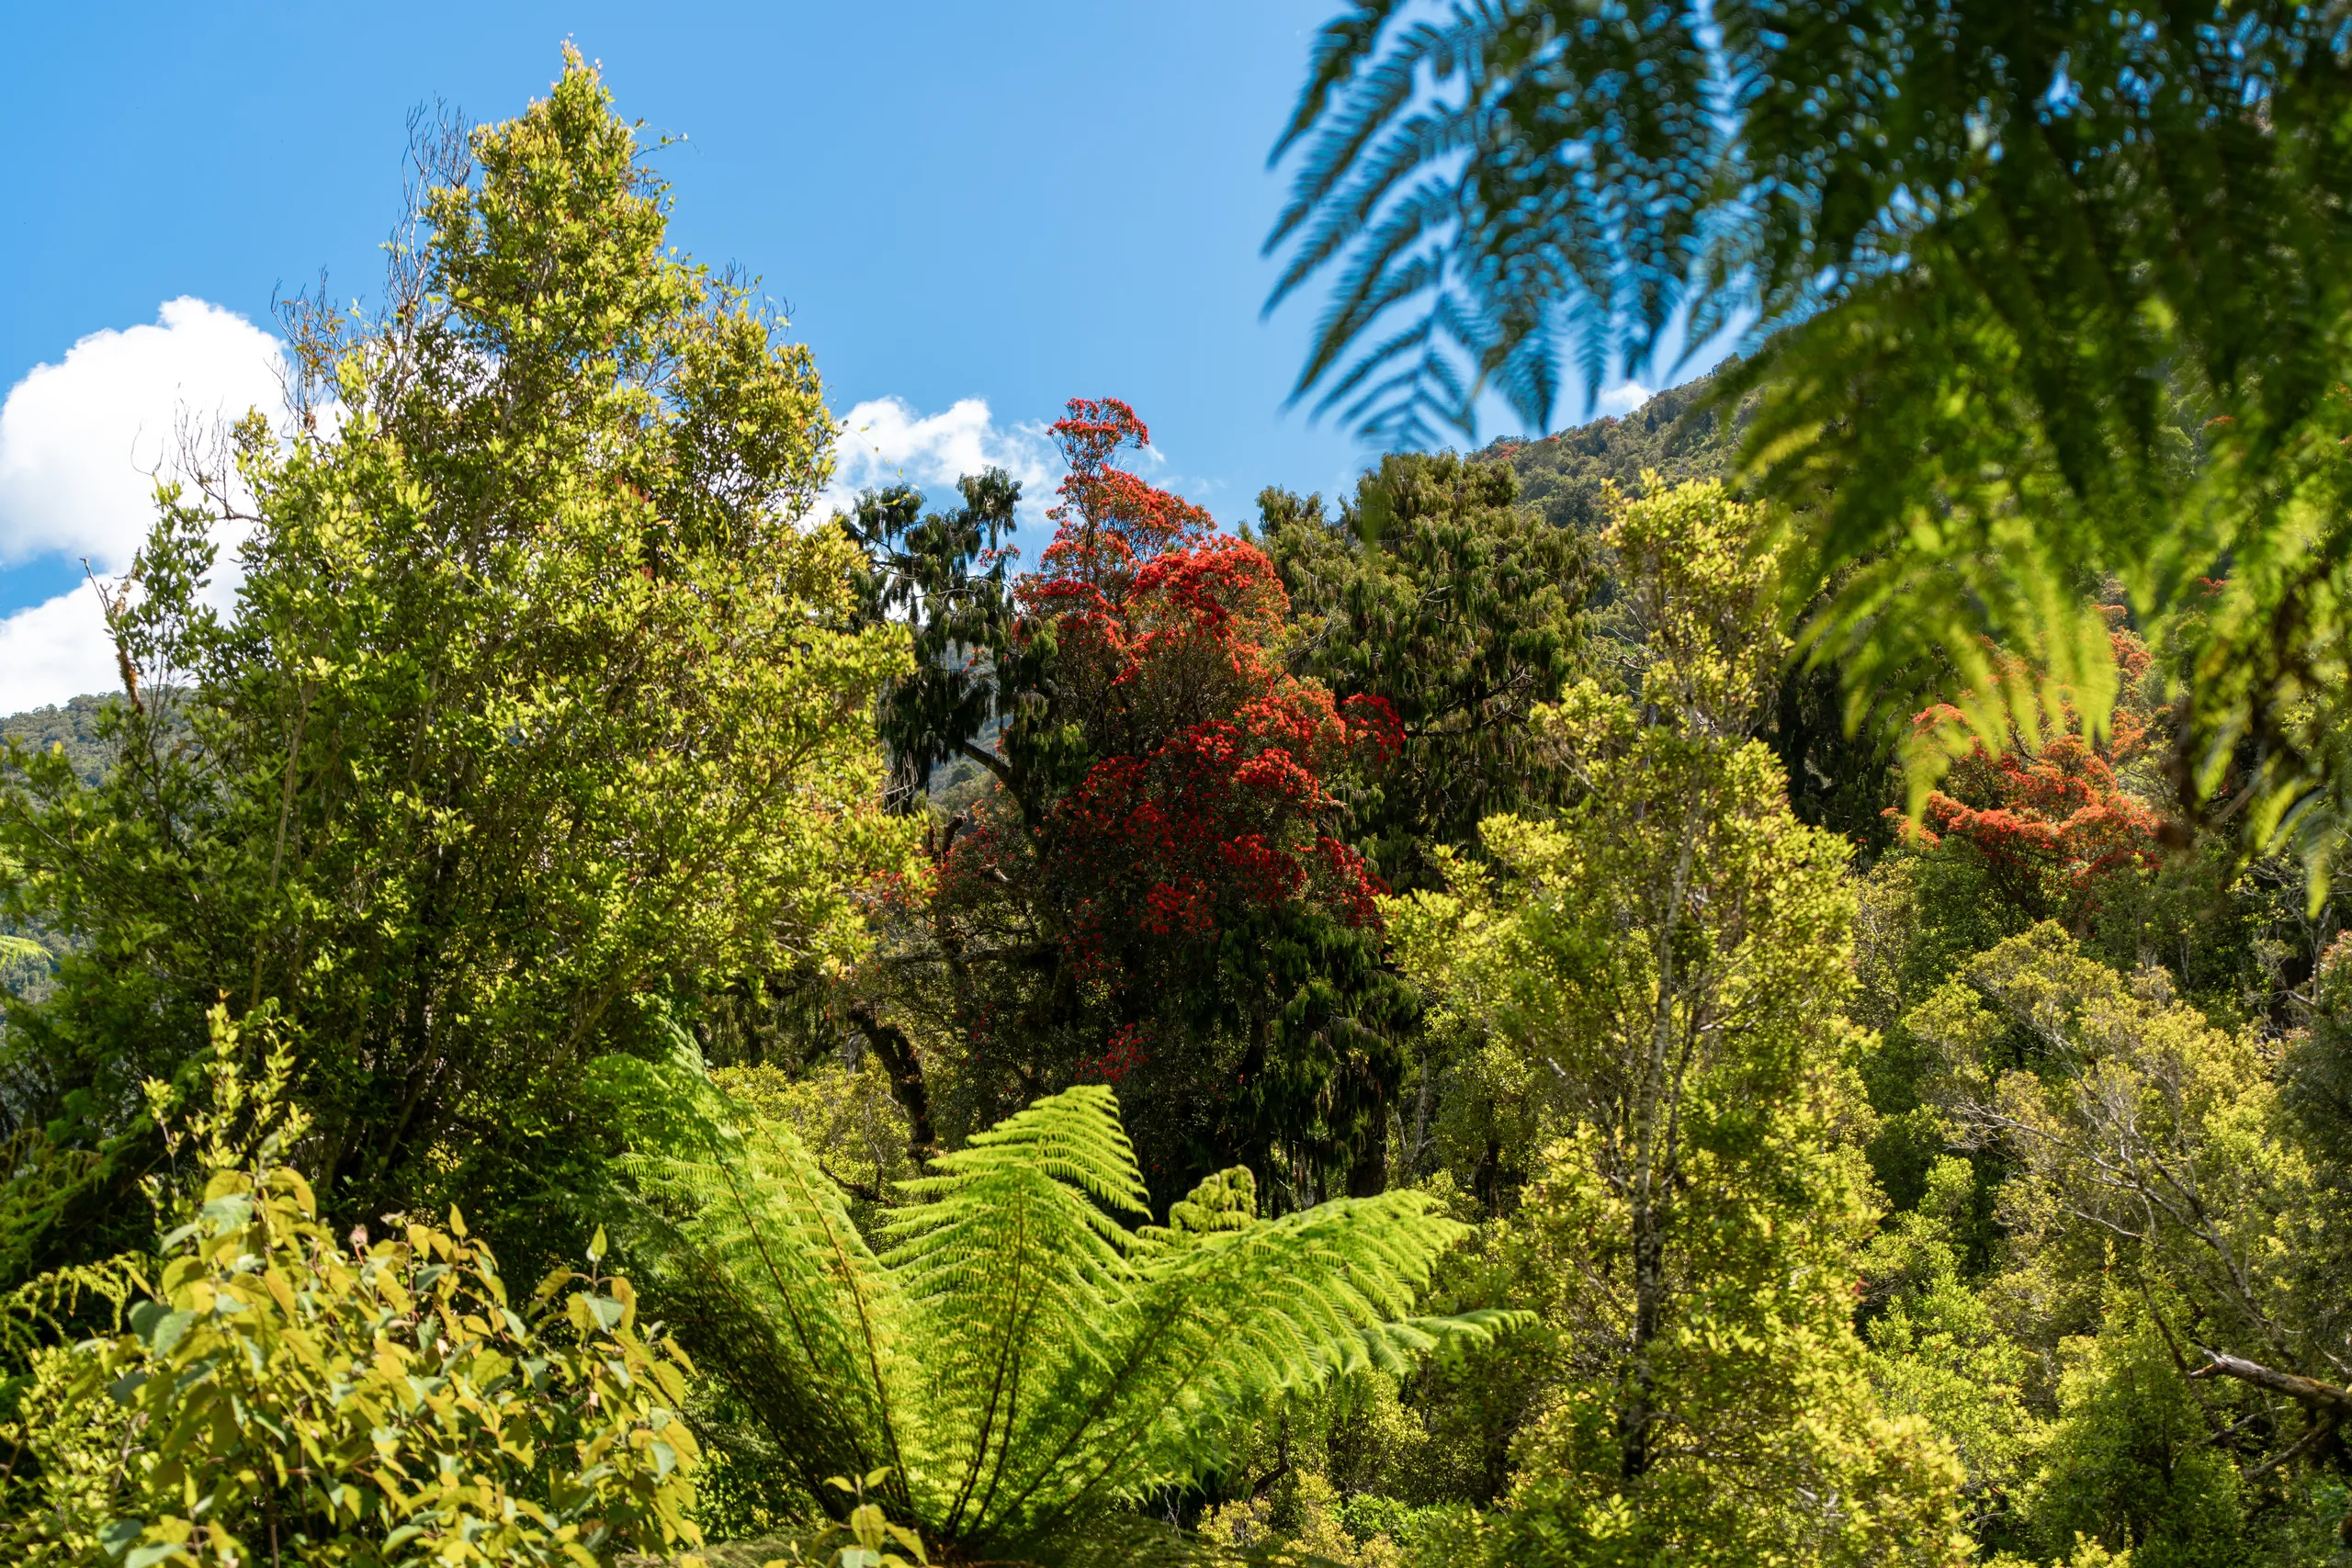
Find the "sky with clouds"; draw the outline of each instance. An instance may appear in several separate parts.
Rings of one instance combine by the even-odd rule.
[[[475,120],[506,117],[545,87],[567,37],[604,65],[621,111],[673,140],[656,161],[675,189],[672,241],[701,259],[757,273],[815,351],[842,426],[836,498],[900,478],[943,492],[961,474],[1000,465],[1024,482],[1024,549],[1057,477],[1045,428],[1070,395],[1125,397],[1154,429],[1149,475],[1238,525],[1265,485],[1335,492],[1372,457],[1339,430],[1283,407],[1317,303],[1310,297],[1261,319],[1273,265],[1258,253],[1284,186],[1264,158],[1298,88],[1312,38],[1336,0],[1204,0],[1189,6],[1069,4],[743,5],[255,6],[17,7],[0,24],[0,120],[15,146],[0,284],[0,715],[114,684],[97,586],[127,567],[152,513],[152,490],[185,431],[280,400],[272,300],[322,279],[336,298],[369,298],[397,207],[409,112],[437,101]],[[1600,412],[1627,412],[1646,391],[1621,385],[1598,391]]]

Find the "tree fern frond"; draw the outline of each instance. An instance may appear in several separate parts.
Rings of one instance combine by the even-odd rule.
[[[1464,58],[1463,47],[1470,36],[1463,20],[1446,28],[1426,21],[1407,28],[1391,50],[1363,66],[1395,0],[1374,0],[1360,9],[1370,26],[1350,28],[1350,17],[1332,24],[1317,51],[1314,75],[1300,103],[1302,113],[1314,98],[1317,116],[1329,115],[1295,181],[1292,199],[1279,218],[1266,249],[1278,245],[1342,183],[1361,174],[1356,163],[1365,146],[1418,96],[1423,66],[1446,75]],[[1295,121],[1270,154],[1270,164],[1279,161],[1307,126]],[[1355,90],[1333,107],[1334,91],[1340,81],[1352,77]]]
[[[1076,1366],[1051,1403],[1083,1415],[1053,1448],[1036,1451],[1027,1488],[1010,1494],[1014,1511],[1044,1502],[1048,1518],[1187,1478],[1214,1455],[1233,1427],[1279,1391],[1315,1386],[1371,1358],[1366,1338],[1405,1316],[1433,1258],[1460,1234],[1460,1225],[1429,1213],[1421,1194],[1394,1193],[1373,1199],[1339,1201],[1274,1221],[1160,1234],[1138,1256],[1139,1288],[1115,1306],[1121,1356],[1099,1373]],[[1194,1213],[1236,1211],[1234,1185],[1195,1189]],[[1050,1500],[1049,1477],[1060,1480],[1063,1496]]]
[[[1355,289],[1355,280],[1380,270],[1372,253],[1395,247],[1386,237],[1405,208],[1419,204],[1450,218],[1461,209],[1461,182],[1432,166],[1465,145],[1464,127],[1448,117],[1415,115],[1385,140],[1365,166],[1354,174],[1344,189],[1333,195],[1313,226],[1300,235],[1296,250],[1271,292],[1266,310],[1276,309],[1292,291],[1344,250],[1354,253],[1334,293],[1345,297]],[[1406,186],[1400,183],[1417,170],[1430,170],[1427,176]]]
[[[968,1554],[1051,1562],[1148,1562],[1198,1550],[1121,1510],[1161,1486],[1190,1483],[1220,1458],[1233,1427],[1278,1395],[1367,1365],[1396,1372],[1450,1338],[1490,1334],[1517,1321],[1509,1314],[1417,1318],[1411,1307],[1435,1258],[1462,1230],[1413,1192],[1338,1201],[1272,1221],[1259,1218],[1250,1173],[1229,1170],[1200,1183],[1161,1226],[1122,1224],[1148,1216],[1145,1188],[1110,1089],[1083,1086],[1036,1102],[901,1186],[909,1203],[885,1223],[888,1249],[877,1258],[848,1228],[845,1207],[797,1142],[735,1111],[684,1053],[668,1066],[608,1063],[600,1071],[628,1109],[633,1151],[625,1163],[647,1218],[633,1241],[656,1263],[640,1286],[680,1320],[689,1348],[794,1458],[800,1476],[838,1455],[888,1452],[897,1507],[928,1537]]]
[[[622,1233],[644,1272],[644,1285],[666,1296],[690,1353],[707,1368],[726,1371],[813,1493],[829,1475],[905,1466],[908,1404],[903,1347],[897,1343],[897,1283],[850,1221],[842,1196],[788,1128],[744,1118],[709,1080],[691,1043],[682,1040],[677,1054],[664,1065],[611,1056],[593,1064],[592,1074],[623,1111],[633,1150],[619,1164],[643,1201]]]
[[[1030,1106],[934,1163],[935,1174],[900,1184],[914,1203],[893,1217],[887,1229],[895,1244],[885,1258],[916,1317],[936,1428],[949,1447],[936,1456],[953,1475],[953,1492],[932,1515],[951,1536],[975,1510],[981,1512],[1034,1416],[1034,1395],[1071,1359],[1098,1365],[1112,1353],[1098,1333],[1107,1303],[1124,1284],[1132,1238],[1114,1213],[1148,1214],[1148,1198],[1111,1091],[1102,1086],[1082,1086]]]

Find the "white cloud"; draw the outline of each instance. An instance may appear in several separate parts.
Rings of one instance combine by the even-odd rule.
[[[74,591],[0,620],[0,713],[14,713],[39,706],[62,704],[73,696],[119,689],[119,678],[113,647],[105,633],[103,614],[95,587],[86,581]]]
[[[887,397],[857,403],[842,422],[834,481],[819,502],[818,516],[852,510],[858,491],[906,481],[927,491],[948,491],[958,478],[995,467],[1003,468],[1023,486],[1022,522],[1029,525],[1040,519],[1063,472],[1059,457],[1044,428],[1032,425],[998,426],[984,399],[962,399],[943,412],[923,416],[899,398]]]
[[[164,303],[156,324],[96,333],[75,343],[59,363],[39,365],[12,388],[0,410],[0,569],[50,554],[83,559],[107,579],[127,570],[153,518],[153,476],[177,457],[180,431],[235,419],[255,406],[274,414],[282,408],[281,353],[276,338],[232,312],[191,297]],[[86,583],[73,592],[0,620],[0,714],[111,688],[118,679],[96,592]],[[232,573],[223,570],[214,589],[222,597],[232,589]]]
[[[175,457],[182,423],[235,419],[255,406],[274,412],[282,406],[280,346],[273,336],[232,312],[191,297],[163,304],[159,324],[92,333],[74,344],[59,363],[38,366],[13,387],[0,411],[0,567],[51,552],[86,558],[102,573],[125,570],[153,520],[153,473]]]
[[[1602,389],[1597,400],[1597,412],[1601,414],[1618,417],[1624,417],[1638,410],[1655,395],[1655,390],[1634,381],[1628,381]]]

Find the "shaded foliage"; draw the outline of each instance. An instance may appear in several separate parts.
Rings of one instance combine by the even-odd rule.
[[[1261,541],[1289,595],[1293,670],[1318,680],[1342,699],[1369,698],[1385,705],[1401,728],[1398,750],[1350,803],[1351,835],[1391,889],[1437,885],[1434,849],[1469,845],[1483,817],[1557,800],[1556,774],[1538,754],[1528,722],[1535,706],[1555,700],[1577,666],[1589,567],[1581,537],[1528,515],[1509,468],[1447,456],[1390,456],[1364,477],[1336,519],[1325,517],[1321,501],[1272,490],[1261,497]]]

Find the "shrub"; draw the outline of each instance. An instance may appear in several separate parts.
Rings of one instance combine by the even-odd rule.
[[[412,1223],[372,1245],[360,1230],[341,1245],[321,1220],[310,1184],[279,1156],[302,1122],[280,1106],[291,1054],[274,1051],[256,1095],[238,1075],[239,1030],[214,1010],[211,1106],[165,1140],[174,1157],[190,1156],[197,1197],[158,1208],[175,1221],[149,1258],[121,1258],[89,1277],[120,1285],[113,1332],[26,1357],[10,1419],[0,1425],[0,1548],[16,1562],[117,1562],[124,1568],[232,1568],[232,1564],[606,1563],[620,1551],[699,1544],[685,1513],[697,1445],[675,1409],[689,1367],[659,1326],[641,1327],[628,1282],[594,1271],[604,1240],[591,1248],[591,1272],[554,1271],[517,1311],[489,1249],[453,1210],[447,1230]],[[15,1325],[47,1316],[64,1282],[51,1277],[9,1298]],[[170,1094],[151,1085],[157,1109],[169,1112]]]

